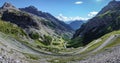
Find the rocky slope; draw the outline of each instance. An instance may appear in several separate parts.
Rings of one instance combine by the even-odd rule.
[[[115,30],[119,30],[120,28],[120,2],[118,1],[111,1],[108,5],[103,8],[96,16],[89,20],[86,24],[82,25],[80,29],[77,30],[73,37],[74,40],[76,38],[79,37],[82,39],[81,43],[82,41],[83,45],[85,45],[89,43],[93,40],[98,38],[104,35],[105,34]]]
[[[53,26],[47,23],[50,21],[42,17],[29,13],[21,11],[10,4],[9,3],[5,3],[3,7],[1,7],[0,12],[1,12],[0,27],[0,63],[120,63],[120,42],[119,44],[120,39],[119,39],[120,37],[116,36],[120,34],[120,31],[115,31],[111,33],[105,35],[103,34],[104,36],[99,38],[99,39],[93,41],[84,48],[84,47],[77,48],[72,48],[67,51],[65,48],[62,49],[60,50],[62,53],[62,56],[59,52],[59,48],[56,48],[58,47],[63,47],[63,45],[56,46],[56,44],[57,42],[57,45],[60,41],[60,44],[64,44],[64,42],[62,38],[58,36],[60,34],[57,34],[53,31],[51,31],[57,28],[51,27]],[[102,33],[102,32],[106,32],[107,33],[114,30],[118,30],[119,28],[119,18],[118,20],[114,20],[119,17],[119,10],[115,10],[113,11],[108,11],[95,17],[92,19],[90,20],[94,20],[96,17],[95,23],[99,23],[95,25],[94,22],[90,21],[86,24],[82,26],[82,28],[83,30],[79,29],[82,31],[84,31],[84,27],[85,28],[91,28],[90,29],[95,26],[92,31],[96,35],[94,31],[97,33],[101,33],[96,31],[96,29]],[[42,38],[44,42],[47,42],[54,41],[55,43],[50,43],[49,45],[45,46],[44,46],[41,41]],[[100,25],[103,26],[103,22],[106,25],[99,29],[98,29]],[[52,39],[48,36],[47,36],[43,34],[48,34],[53,37],[52,38]],[[108,15],[110,20],[111,17],[113,20],[106,21],[108,20]],[[32,30],[32,34],[30,36],[29,34]],[[116,3],[116,1],[113,2],[109,4]],[[85,31],[87,31],[91,32],[89,29]],[[92,32],[93,37],[95,38],[95,37]],[[62,31],[62,33],[64,32],[65,34],[65,31]],[[34,35],[34,32],[38,32],[36,33]],[[102,22],[99,22],[99,20],[102,21]],[[43,35],[43,37],[39,37]],[[82,40],[78,40],[76,41],[80,41]],[[65,51],[62,52],[62,50],[63,50]],[[91,23],[92,23],[93,23],[92,26]],[[108,25],[108,28],[106,26]],[[106,27],[106,28],[105,29],[103,28]],[[89,32],[88,36],[90,34]],[[40,36],[37,35],[41,34],[40,35]],[[79,39],[79,38],[80,37],[76,38]],[[89,24],[89,27],[86,26],[88,26]],[[54,35],[55,33],[55,36],[52,35]],[[112,39],[114,38],[115,40]],[[79,45],[78,42],[77,44]],[[118,13],[116,13],[117,11]],[[96,27],[97,25],[98,27]],[[105,30],[101,30],[103,29]],[[44,39],[45,37],[45,41]],[[95,50],[95,54],[94,52]],[[118,17],[115,17],[116,16]],[[105,19],[102,19],[103,18]],[[106,29],[107,28],[107,31]],[[54,37],[54,40],[53,39]],[[60,40],[57,40],[58,39]]]
[[[5,21],[12,24],[17,26],[21,28],[25,31],[27,37],[28,37],[34,41],[38,40],[37,41],[44,44],[45,45],[49,45],[53,43],[55,43],[59,41],[60,41],[58,45],[59,45],[61,46],[59,47],[63,47],[63,45],[60,45],[65,42],[65,40],[66,40],[70,39],[74,31],[73,30],[70,26],[61,21],[57,19],[53,16],[51,14],[40,11],[37,10],[34,6],[30,6],[26,8],[19,9],[14,6],[11,4],[6,2],[0,9],[0,13],[1,17],[0,19],[3,21]]]
[[[32,6],[30,6],[23,8],[19,8],[20,10],[31,13],[40,17],[44,18],[48,20],[55,25],[56,29],[59,29],[63,31],[67,31],[68,30],[72,32],[72,28],[68,25],[61,21],[56,18],[49,13],[43,12],[38,10],[36,7]]]

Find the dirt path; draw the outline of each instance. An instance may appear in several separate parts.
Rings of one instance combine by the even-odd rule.
[[[14,38],[9,37],[8,35],[6,36],[2,34],[2,35],[0,34],[0,42],[4,44],[8,47],[12,49],[17,50],[17,51],[24,52],[24,53],[38,54],[34,51],[19,42],[19,41],[15,40]],[[2,36],[3,35],[3,36]],[[4,37],[3,37],[4,36]]]
[[[103,48],[107,45],[114,41],[114,40],[120,36],[120,35],[116,35],[118,34],[114,35],[113,35],[108,38],[101,46],[97,48],[93,51],[92,50],[92,54],[93,52],[97,52],[99,50]]]

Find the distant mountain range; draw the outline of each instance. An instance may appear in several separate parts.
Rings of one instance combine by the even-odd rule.
[[[75,30],[79,29],[81,26],[82,25],[85,23],[86,23],[86,21],[80,20],[75,20],[77,21],[73,21],[68,25],[70,26]]]

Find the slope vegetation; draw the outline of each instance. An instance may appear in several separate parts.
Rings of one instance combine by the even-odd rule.
[[[81,44],[82,42],[82,45],[86,45],[87,44],[91,42],[91,41],[100,37],[106,34],[107,33],[117,30],[119,30],[120,28],[120,9],[119,5],[120,7],[120,2],[118,1],[111,1],[108,5],[103,8],[98,14],[99,15],[97,15],[88,21],[86,24],[82,25],[80,29],[76,31],[76,32],[73,37],[73,39],[79,38],[76,40],[80,39],[82,41],[77,42],[77,44]],[[77,45],[80,46],[81,46],[81,45]]]

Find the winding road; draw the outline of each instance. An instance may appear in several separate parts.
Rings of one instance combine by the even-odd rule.
[[[30,47],[23,44],[13,38],[9,38],[9,36],[8,35],[4,36],[4,38],[1,36],[4,34],[0,35],[0,42],[10,47],[19,51],[26,52],[26,53],[30,53],[42,55],[46,55],[59,56],[70,56],[77,55],[84,51],[91,46],[93,45],[91,45],[86,47],[82,49],[75,51],[71,53],[57,54],[52,53],[48,52],[38,51],[31,48]],[[96,50],[91,51],[91,53],[97,52],[99,50],[103,48],[107,45],[114,41],[116,38],[120,37],[119,33],[118,35],[116,34],[117,35],[113,35],[108,38],[102,45],[95,49]],[[99,39],[97,40],[95,40],[97,41],[93,43],[96,43],[102,40]]]
[[[101,46],[92,51],[92,52],[96,52],[101,49],[105,47],[105,46],[109,44],[115,40],[119,37],[120,37],[120,35],[118,34],[114,35],[113,35],[108,38]]]

